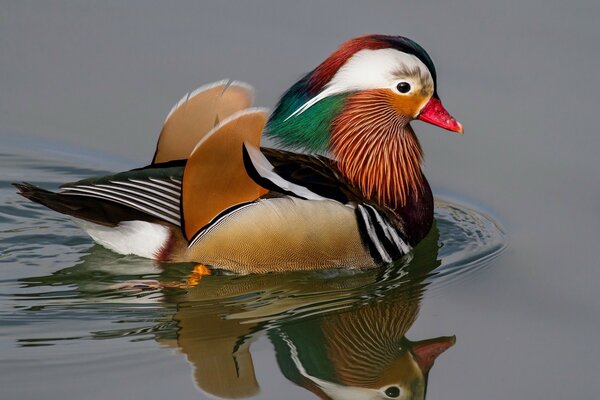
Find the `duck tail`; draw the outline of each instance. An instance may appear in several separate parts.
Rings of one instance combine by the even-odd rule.
[[[40,188],[29,183],[22,182],[11,184],[17,188],[18,194],[32,201],[43,205],[58,212],[65,214],[70,214],[74,206],[64,199],[65,196],[45,189]]]
[[[111,227],[118,225],[123,220],[146,220],[153,219],[148,216],[133,209],[119,205],[119,204],[99,199],[92,199],[86,196],[76,196],[53,192],[33,185],[29,183],[23,182],[21,183],[13,183],[19,194],[33,202],[41,204],[57,212],[98,224]]]

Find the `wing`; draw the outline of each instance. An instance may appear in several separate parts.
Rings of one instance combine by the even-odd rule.
[[[197,145],[191,154],[184,170],[182,188],[182,198],[183,232],[188,240],[201,229],[224,210],[237,205],[253,201],[268,192],[248,176],[244,167],[242,154],[243,144],[248,143],[254,146],[259,146],[263,129],[267,119],[267,113],[261,109],[248,109],[231,116],[206,135]]]
[[[121,205],[139,212],[176,225],[180,227],[180,203],[181,187],[185,161],[179,161],[153,165],[120,173],[114,175],[88,179],[62,185],[58,195],[94,198]]]
[[[90,197],[118,204],[181,227],[183,232],[188,239],[222,211],[238,204],[255,200],[268,191],[254,182],[247,174],[243,166],[242,148],[245,141],[258,147],[267,115],[262,109],[248,109],[231,116],[205,135],[195,148],[188,160],[180,160],[153,164],[146,167],[99,178],[93,178],[63,185],[59,195]]]
[[[245,83],[229,80],[225,80],[203,86],[184,96],[171,110],[166,119],[160,134],[152,163],[157,163],[188,158],[195,146],[207,133],[222,121],[234,113],[250,107],[253,101],[253,88]]]

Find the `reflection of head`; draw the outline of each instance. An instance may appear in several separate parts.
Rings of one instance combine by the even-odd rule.
[[[454,337],[442,337],[419,342],[410,342],[404,335],[416,316],[416,307],[406,307],[406,303],[382,303],[368,305],[345,313],[317,318],[282,327],[272,333],[271,338],[276,347],[279,365],[287,378],[317,394],[323,399],[380,399],[424,399],[428,374],[436,357],[454,343]]]

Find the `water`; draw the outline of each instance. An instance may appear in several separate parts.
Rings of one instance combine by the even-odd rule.
[[[4,2],[0,16],[0,236],[0,397],[9,399],[60,398],[204,398],[224,387],[262,398],[306,399],[318,397],[317,383],[331,391],[339,388],[341,353],[324,351],[324,342],[336,349],[334,337],[371,338],[351,344],[353,350],[392,337],[414,351],[414,343],[439,337],[439,350],[456,338],[457,342],[438,357],[429,375],[427,391],[429,399],[596,399],[600,390],[600,346],[596,346],[600,320],[598,233],[600,226],[600,139],[597,115],[600,61],[600,1],[588,0],[565,2],[533,0],[428,2],[300,1],[207,2],[187,1],[168,3],[106,1],[87,5],[58,0],[50,2]],[[188,278],[192,266],[162,266],[129,257],[121,257],[96,246],[65,218],[19,198],[7,182],[25,180],[52,188],[67,180],[144,165],[151,158],[157,134],[169,108],[186,92],[206,82],[232,77],[252,83],[257,89],[256,105],[273,107],[278,95],[303,73],[313,68],[345,38],[373,32],[408,35],[427,49],[437,65],[440,97],[465,128],[464,138],[418,123],[413,124],[425,151],[425,172],[439,200],[437,213],[440,248],[423,246],[426,257],[413,257],[426,278],[407,266],[349,276],[232,277]],[[396,325],[386,327],[372,323],[387,312],[394,312]],[[232,346],[232,335],[238,337],[235,355],[219,350]],[[366,384],[345,374],[346,383]],[[372,326],[385,333],[375,339]],[[394,358],[410,365],[403,353]]]
[[[255,276],[195,276],[191,264],[161,264],[135,257],[118,255],[95,244],[67,218],[18,198],[10,182],[18,176],[36,177],[35,183],[54,188],[60,180],[107,173],[66,155],[48,154],[40,157],[18,146],[0,157],[3,170],[13,172],[1,181],[0,194],[2,201],[0,233],[1,262],[0,279],[2,333],[0,343],[3,353],[2,372],[7,398],[36,398],[46,395],[61,396],[60,382],[69,381],[72,376],[98,381],[114,379],[114,372],[133,379],[167,369],[187,367],[185,390],[225,398],[237,397],[278,398],[280,391],[272,386],[275,372],[277,384],[293,388],[299,398],[311,398],[310,392],[346,397],[350,391],[414,390],[417,397],[426,389],[422,371],[428,371],[431,363],[418,367],[411,352],[421,351],[423,360],[455,344],[455,336],[407,338],[407,332],[417,320],[422,297],[463,279],[492,262],[506,247],[505,233],[490,217],[465,206],[442,200],[436,202],[436,227],[408,258],[386,268],[361,272],[338,270],[321,272],[272,274]],[[80,397],[118,398],[124,386],[112,385],[90,393],[87,381],[85,389],[78,384],[68,390]],[[144,382],[142,388],[158,398],[155,386],[165,382],[152,379]],[[7,384],[20,378],[28,382],[26,390]]]

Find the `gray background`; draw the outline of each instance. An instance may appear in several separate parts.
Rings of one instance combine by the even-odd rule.
[[[223,78],[246,80],[257,88],[257,105],[272,107],[279,96],[301,74],[313,68],[345,39],[367,33],[403,34],[412,38],[428,50],[437,65],[440,96],[449,110],[465,127],[464,138],[418,122],[414,124],[425,150],[427,175],[437,191],[473,204],[493,214],[504,224],[510,239],[510,248],[494,267],[446,291],[444,301],[426,300],[422,314],[434,313],[436,319],[424,319],[415,329],[415,337],[437,325],[457,334],[458,346],[439,359],[432,398],[467,399],[546,398],[596,398],[600,387],[597,337],[600,324],[598,233],[600,226],[600,178],[598,116],[600,53],[600,1],[413,1],[284,1],[197,2],[105,1],[86,4],[73,1],[4,1],[0,3],[0,145],[16,136],[97,149],[138,162],[150,161],[155,141],[167,111],[183,94],[204,83]]]

